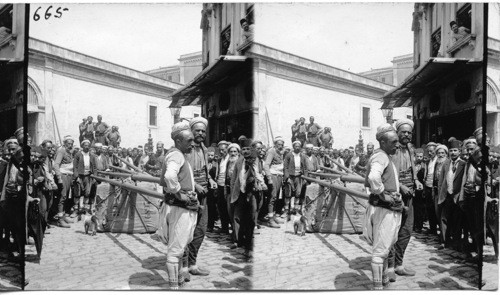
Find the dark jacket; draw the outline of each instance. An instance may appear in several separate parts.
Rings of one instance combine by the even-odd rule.
[[[101,154],[101,162],[103,167],[102,171],[109,169],[109,165],[108,163],[109,161],[107,155],[103,154]],[[95,161],[95,167],[98,171],[98,164],[99,160],[97,155],[94,155]]]
[[[295,153],[291,152],[286,155],[284,162],[284,179],[287,179],[290,175],[294,175],[295,173],[295,167],[294,154]],[[300,153],[301,162],[300,160],[301,165],[300,170],[303,175],[304,173],[307,168],[307,162],[306,156],[302,153]]]
[[[448,187],[447,176],[448,172],[452,167],[451,163],[452,163],[451,159],[446,159],[440,172],[438,183],[439,192],[438,204],[440,204],[445,201],[448,193]],[[457,164],[455,174],[453,180],[452,193],[454,201],[456,202],[458,198],[458,194],[460,193],[463,177],[465,165],[465,161],[464,161],[459,158]]]
[[[74,160],[73,161],[73,171],[74,169],[73,176],[75,177],[84,175],[84,160],[83,156],[82,151],[79,151],[75,156]],[[95,160],[95,155],[89,153],[90,157],[90,174],[94,174],[95,169],[96,165]]]
[[[238,200],[240,193],[240,179],[239,175],[243,167],[245,161],[244,157],[238,157],[240,158],[236,161],[233,174],[231,175],[230,192],[230,200],[229,198],[230,203],[234,203]]]

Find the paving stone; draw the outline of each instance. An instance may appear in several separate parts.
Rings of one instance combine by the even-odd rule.
[[[99,233],[94,237],[88,237],[81,234],[83,226],[82,222],[78,222],[69,229],[55,227],[50,229],[50,234],[45,236],[42,257],[39,264],[32,262],[26,262],[26,277],[31,280],[25,290],[169,290],[165,265],[166,261],[165,248],[162,243],[152,240],[149,234],[131,234]],[[187,283],[186,289],[193,290],[217,289],[216,285],[229,286],[236,290],[243,290],[248,288],[252,271],[248,263],[244,262],[242,255],[221,245],[228,244],[226,240],[221,238],[216,234],[211,237],[206,237],[198,255],[198,264],[211,272],[209,276],[191,276],[191,282]],[[35,254],[35,249],[32,244],[26,247],[26,255]],[[0,274],[0,283],[2,287],[6,285]],[[230,275],[219,275],[225,273]]]
[[[299,238],[286,232],[292,228],[290,221],[279,229],[271,229],[263,227],[260,234],[255,237],[255,250],[266,255],[256,255],[254,259],[253,268],[254,273],[269,272],[275,271],[277,278],[271,281],[267,276],[256,275],[252,280],[254,289],[282,289],[313,290],[325,289],[332,290],[363,290],[372,288],[372,277],[370,264],[371,258],[371,247],[356,235],[318,234],[307,233],[304,238]],[[470,265],[459,259],[463,255],[451,249],[437,251],[438,244],[437,237],[419,234],[417,238],[412,237],[405,253],[404,264],[417,272],[416,277],[397,277],[397,281],[391,285],[390,289],[401,290],[450,290],[475,289],[469,282],[472,277],[477,276],[477,271]],[[498,287],[498,266],[493,260],[484,262],[485,278],[487,283],[486,287],[490,290]],[[485,254],[493,255],[493,246],[485,246]]]

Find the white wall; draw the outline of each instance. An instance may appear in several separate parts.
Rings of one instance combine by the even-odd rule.
[[[308,123],[310,115],[315,116],[315,121],[322,127],[331,127],[334,138],[334,148],[345,148],[358,144],[359,130],[362,130],[364,143],[373,142],[377,145],[375,138],[377,126],[386,122],[380,109],[382,102],[376,100],[365,98],[299,83],[267,75],[263,73],[255,74],[256,82],[256,92],[259,111],[256,138],[260,139],[267,143],[270,142],[270,134],[268,130],[265,113],[267,108],[273,136],[284,136],[285,144],[291,146],[291,126],[297,118],[304,117]],[[371,128],[361,128],[362,122],[362,106],[371,107]],[[407,108],[394,109],[394,120],[411,115],[411,109]]]
[[[64,76],[48,71],[29,67],[29,76],[34,80],[41,91],[46,108],[45,114],[40,115],[38,144],[44,139],[55,140],[57,136],[54,132],[52,116],[52,106],[54,110],[61,138],[69,134],[77,139],[79,134],[78,126],[81,122],[83,117],[92,116],[96,122],[98,114],[103,115],[103,121],[110,125],[118,125],[122,138],[122,146],[128,147],[146,144],[148,137],[148,103],[158,105],[158,127],[151,127],[151,132],[154,142],[162,141],[169,147],[173,142],[170,137],[170,133],[173,120],[171,113],[168,107],[172,101],[133,92],[109,87]],[[193,110],[182,110],[181,116],[192,117]]]

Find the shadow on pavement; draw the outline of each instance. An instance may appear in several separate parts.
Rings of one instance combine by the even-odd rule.
[[[468,262],[465,259],[466,255],[456,250],[449,248],[438,250],[439,242],[438,237],[434,235],[420,234],[414,233],[412,236],[418,240],[434,247],[426,250],[426,251],[439,257],[440,258],[432,257],[428,260],[441,265],[429,264],[428,268],[438,273],[446,273],[451,277],[457,278],[458,280],[465,281],[473,289],[477,289],[477,284],[478,272],[476,263]],[[465,289],[450,278],[444,278],[433,283],[417,282],[421,285],[425,285],[421,288],[448,289],[446,290],[459,289]],[[441,266],[442,265],[455,264],[448,267]],[[445,281],[449,279],[450,282]]]
[[[365,256],[363,257],[358,257],[354,259],[349,261],[349,267],[354,270],[362,270],[371,271],[371,256]]]
[[[344,273],[336,276],[334,280],[335,289],[340,291],[341,290],[350,290],[348,291],[357,290],[366,290],[371,288],[372,284],[371,279],[367,277],[364,273],[361,274],[353,272],[347,272],[349,273]]]
[[[6,259],[9,254],[2,252],[0,256],[0,291],[9,290],[17,290],[17,291],[21,290],[21,272],[19,263],[10,262]]]
[[[222,264],[221,267],[229,270],[235,273],[238,272],[242,271],[245,276],[250,276],[251,274],[252,269],[251,265],[247,265],[243,267],[240,267],[233,264]]]
[[[245,277],[240,277],[230,281],[228,283],[217,281],[212,281],[212,282],[214,286],[215,287],[219,289],[230,289],[249,290],[253,290],[251,281],[247,278]]]
[[[129,286],[132,281],[131,279],[136,277],[141,274],[144,276],[145,274],[155,278],[153,281],[149,280],[145,280],[144,283],[138,282],[140,283],[135,283],[135,279],[133,284],[140,284],[146,286],[158,285],[158,282],[161,283],[166,280],[154,269],[156,268],[150,268],[153,274],[145,273],[140,272],[140,273],[132,274],[129,279]],[[115,237],[110,233],[104,233],[109,238],[118,246],[128,254],[129,256],[133,258],[144,266],[148,260],[156,258],[152,257],[142,260],[129,249],[124,245]],[[159,262],[155,262],[155,266],[160,264]],[[166,259],[163,264],[165,266]],[[155,257],[158,258],[164,258],[163,257]]]
[[[464,290],[472,290],[476,288],[465,288],[460,285],[452,279],[450,278],[444,278],[434,282],[427,282],[417,281],[418,284],[421,289],[432,289],[451,290],[455,289]]]
[[[165,285],[166,289],[168,289],[168,281],[160,275],[156,273],[152,274],[147,272],[140,272],[134,274],[130,276],[128,281],[129,285],[131,288],[135,286],[154,286]],[[133,288],[136,289],[140,289],[140,287],[138,288]]]

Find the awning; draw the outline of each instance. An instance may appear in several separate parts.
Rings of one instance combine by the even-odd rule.
[[[203,70],[190,82],[185,86],[175,91],[172,95],[172,102],[170,107],[180,107],[190,105],[195,105],[199,103],[202,96],[208,95],[232,85],[241,80],[242,72],[251,71],[251,67],[248,64],[250,60],[244,56],[220,56],[220,58],[214,63]]]
[[[474,59],[456,58],[431,58],[424,66],[414,72],[400,85],[384,94],[382,98],[384,102],[381,108],[390,108],[410,106],[412,103],[412,98],[418,99],[455,80],[459,77],[482,66],[482,62]]]

